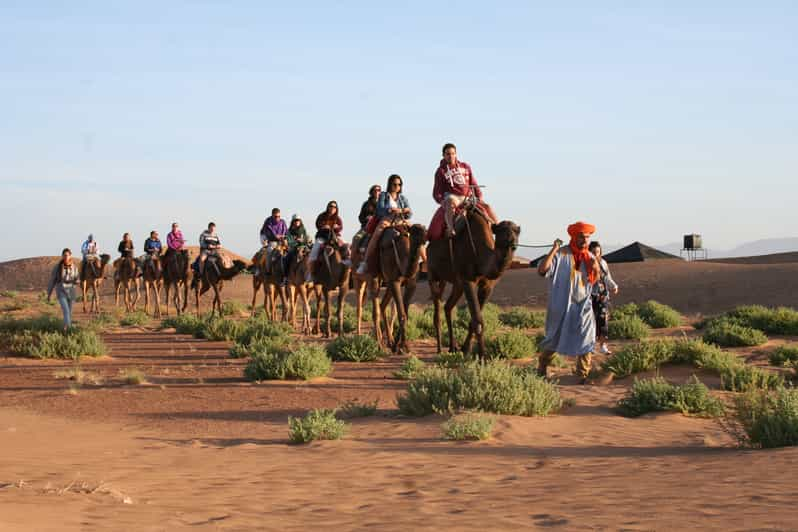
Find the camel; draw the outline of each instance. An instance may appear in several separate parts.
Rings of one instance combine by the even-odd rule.
[[[200,296],[212,288],[214,292],[211,315],[218,311],[219,315],[222,316],[222,308],[221,293],[223,286],[223,282],[232,279],[246,268],[246,264],[239,260],[234,260],[232,267],[227,267],[223,266],[221,257],[211,255],[206,259],[203,271],[201,275],[197,272],[194,274],[191,285],[195,292],[196,311],[198,316],[200,315]]]
[[[453,286],[444,308],[448,328],[450,352],[456,351],[452,321],[452,311],[465,292],[471,317],[468,335],[463,345],[463,352],[470,352],[472,338],[476,337],[479,356],[484,358],[483,324],[481,310],[502,274],[511,264],[520,232],[520,227],[510,221],[503,221],[497,224],[491,224],[476,203],[466,203],[464,213],[457,218],[454,238],[445,238],[431,242],[428,249],[429,286],[434,305],[434,319],[438,354],[441,350],[440,309],[444,290],[447,283]]]
[[[306,274],[308,266],[307,262],[309,250],[308,246],[302,246],[298,248],[296,253],[291,259],[287,266],[287,276],[288,298],[290,306],[291,322],[292,327],[296,328],[296,311],[297,297],[301,300],[303,311],[303,318],[301,330],[305,334],[311,334],[310,311],[311,313],[309,301],[313,287],[312,283],[306,282]]]
[[[328,243],[321,252],[314,266],[314,291],[317,299],[316,318],[316,330],[320,330],[322,302],[325,310],[326,326],[322,336],[328,339],[331,335],[331,328],[329,303],[331,291],[338,289],[337,307],[338,325],[338,337],[343,334],[343,321],[344,299],[349,287],[350,271],[350,266],[343,263],[341,252],[336,245],[329,243],[336,239],[329,229],[320,230],[320,237],[325,239]]]
[[[168,250],[163,259],[163,283],[165,295],[165,312],[168,317],[169,311],[169,301],[170,289],[174,289],[174,299],[173,304],[178,315],[186,311],[188,303],[187,298],[188,294],[189,262],[188,252],[184,250],[180,251]],[[181,287],[182,289],[182,303],[181,300]]]
[[[358,336],[362,334],[363,311],[367,294],[372,295],[373,308],[372,311],[372,316],[376,315],[378,302],[373,296],[378,293],[380,286],[380,281],[379,277],[374,275],[369,272],[362,274],[357,273],[358,266],[365,257],[361,255],[358,242],[353,241],[352,248],[352,262],[351,275],[353,282],[356,300],[357,332]]]
[[[282,321],[287,321],[288,309],[286,299],[285,286],[281,283],[285,275],[285,271],[283,259],[286,253],[284,247],[278,247],[272,250],[264,250],[256,255],[253,259],[257,272],[253,277],[253,284],[252,315],[256,313],[256,304],[257,296],[261,286],[263,286],[264,294],[264,310],[269,320],[276,321],[277,296],[279,296],[282,306]],[[268,274],[266,267],[268,263],[269,269]]]
[[[386,294],[378,308],[376,301],[379,293],[373,292],[376,314],[374,318],[375,333],[379,344],[383,345],[380,323],[380,314],[382,314],[387,338],[387,343],[395,354],[408,351],[406,332],[407,317],[409,306],[416,289],[416,280],[419,269],[419,258],[422,246],[426,243],[426,228],[422,225],[416,224],[409,227],[405,225],[396,225],[385,229],[381,236],[379,244],[379,259],[380,277],[387,286]],[[393,338],[393,320],[389,323],[385,313],[392,299],[394,301],[396,311],[394,315],[399,321],[398,337]]]
[[[145,297],[144,312],[149,313],[150,289],[154,291],[154,317],[161,318],[160,303],[160,291],[162,283],[163,271],[160,256],[155,253],[144,260],[142,268],[142,277],[144,285]]]
[[[83,304],[83,313],[89,312],[86,305],[88,292],[91,288],[92,296],[90,311],[93,313],[100,313],[100,305],[99,288],[103,279],[105,269],[110,260],[110,255],[106,254],[101,254],[99,260],[95,259],[84,260],[81,268],[82,274],[81,281]]]
[[[114,262],[115,273],[114,274],[114,284],[115,306],[119,307],[120,291],[123,291],[123,296],[126,312],[134,311],[137,303],[140,297],[140,284],[137,275],[138,271],[138,267],[134,258],[130,257],[122,257]],[[135,287],[135,297],[131,293],[131,285]]]

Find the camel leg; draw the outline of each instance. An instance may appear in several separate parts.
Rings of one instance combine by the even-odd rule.
[[[290,284],[287,288],[288,294],[288,299],[290,307],[289,312],[290,322],[292,329],[296,330],[296,310],[297,288],[294,284]]]
[[[254,317],[256,310],[256,304],[257,296],[259,289],[259,281],[257,276],[253,276],[253,294],[251,306],[251,317]]]
[[[288,318],[288,311],[289,311],[286,294],[286,287],[281,285],[277,289],[279,294],[282,307],[281,320],[283,322],[287,322]]]
[[[323,301],[319,303],[324,305],[325,321],[326,321],[324,330],[323,337],[330,338],[331,334],[330,312],[329,307],[329,291],[324,287],[322,291]]]
[[[463,293],[462,283],[457,282],[453,283],[451,292],[444,307],[445,316],[447,324],[449,336],[449,351],[453,352],[457,351],[457,348],[454,337],[454,332],[452,322],[452,312]]]
[[[380,327],[384,328],[385,346],[389,348],[392,348],[394,342],[393,325],[393,316],[390,311],[390,303],[392,302],[393,296],[390,288],[386,288],[385,295],[380,302],[380,308],[381,320]]]
[[[119,307],[119,294],[121,286],[121,284],[119,280],[118,279],[114,279],[114,303],[115,307]]]
[[[87,281],[82,281],[81,284],[82,298],[82,302],[83,310],[84,314],[87,313],[86,301],[87,295]]]
[[[303,306],[303,334],[311,334],[311,319],[310,312],[311,312],[309,300],[310,300],[310,295],[307,286],[303,285],[299,287],[299,295],[301,299]]]
[[[382,330],[381,304],[380,300],[379,287],[378,285],[375,290],[373,285],[370,287],[372,303],[372,320],[375,337],[381,348],[385,348]]]
[[[340,338],[344,333],[344,313],[345,299],[346,291],[343,286],[339,286],[337,302],[338,329],[337,333]]]
[[[157,319],[161,317],[160,298],[160,282],[156,281],[154,284],[154,289],[155,299],[154,304],[155,306],[154,315]]]
[[[182,311],[177,313],[179,314],[186,311],[188,304],[188,298],[189,282],[187,277],[182,283],[183,294],[182,305]]]
[[[355,279],[356,307],[357,335],[362,335],[362,318],[366,284],[362,279],[356,277]]]
[[[445,286],[445,282],[441,281],[430,281],[429,286],[431,297],[433,304],[433,324],[435,329],[436,345],[438,354],[442,353],[441,329],[440,310],[441,312],[442,296]]]
[[[464,352],[470,352],[472,333],[476,338],[479,357],[484,358],[484,352],[483,323],[477,290],[476,283],[469,281],[463,282],[464,291],[468,305],[471,318],[469,329],[469,333],[463,348]]]
[[[406,320],[406,315],[401,286],[401,282],[397,280],[390,283],[390,288],[394,303],[396,314],[398,316],[399,324],[398,332],[392,346],[392,350],[395,354],[399,354],[401,345],[406,344],[405,334]]]
[[[405,324],[403,327],[403,334],[401,347],[404,352],[409,352],[408,342],[406,332],[406,324],[409,317],[409,307],[416,290],[416,279],[413,278],[406,281],[403,294],[403,304]]]
[[[138,302],[140,298],[140,288],[141,284],[139,279],[134,277],[134,278],[131,282],[135,290],[135,297],[132,298],[131,307],[132,310],[135,311]]]

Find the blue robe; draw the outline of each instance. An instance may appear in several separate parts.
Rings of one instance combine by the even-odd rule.
[[[542,349],[556,352],[562,355],[579,356],[592,352],[595,345],[596,328],[591,299],[592,286],[588,281],[587,264],[581,264],[579,270],[575,270],[575,263],[570,248],[566,245],[559,249],[553,258],[551,266],[546,275],[549,286],[549,296],[545,328],[545,338],[541,345]]]

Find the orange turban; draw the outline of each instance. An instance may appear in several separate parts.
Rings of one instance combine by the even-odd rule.
[[[590,267],[590,253],[585,249],[577,247],[574,240],[577,235],[585,233],[592,235],[595,231],[595,226],[581,221],[568,226],[567,232],[571,238],[569,245],[573,255],[575,263],[575,267],[578,271],[583,261],[588,269],[588,280],[591,284],[596,282],[595,272]]]
[[[587,233],[592,235],[596,229],[594,225],[584,222],[579,221],[568,226],[567,233],[573,238],[578,234]]]

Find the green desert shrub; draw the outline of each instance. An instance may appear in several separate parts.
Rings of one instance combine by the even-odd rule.
[[[344,307],[343,318],[343,332],[348,334],[357,330],[357,320],[356,309],[348,305]],[[335,304],[331,301],[331,309],[330,326],[332,331],[338,331],[338,321]],[[371,321],[371,314],[370,305],[366,305],[363,310],[364,321],[368,322]],[[320,326],[323,331],[326,327],[326,320],[322,311]],[[311,316],[315,318],[316,314],[316,303],[311,306]]]
[[[648,336],[650,328],[638,315],[625,315],[617,316],[613,315],[608,324],[610,338],[615,339],[642,339]]]
[[[213,317],[204,321],[202,328],[195,336],[213,341],[227,341],[234,340],[242,333],[246,326],[243,322],[225,318]]]
[[[0,293],[0,297],[11,298],[11,299],[15,298],[19,295],[17,291],[11,290],[5,290],[1,292]]]
[[[757,329],[769,334],[788,335],[798,335],[798,310],[786,307],[769,308],[757,305],[750,305],[746,306],[740,306],[725,314],[726,317],[741,325],[752,328]]]
[[[291,341],[290,337],[276,336],[278,337],[257,337],[253,339],[247,344],[236,342],[229,348],[229,353],[232,358],[246,358],[257,352],[266,351],[276,351],[289,349],[291,345]]]
[[[515,359],[532,357],[537,352],[535,340],[522,332],[518,330],[510,330],[510,331],[498,334],[487,339],[485,349],[487,358],[496,359],[496,358],[511,359]]]
[[[408,380],[414,378],[417,373],[427,366],[424,362],[414,355],[407,358],[398,371],[394,372],[394,376],[399,379]]]
[[[627,395],[619,401],[618,409],[621,414],[630,417],[636,417],[650,412],[665,411],[678,411],[684,414],[691,414],[709,417],[717,417],[723,413],[723,404],[717,399],[711,396],[707,387],[694,377],[684,385],[674,386],[661,377],[657,377],[649,379],[636,380]]]
[[[517,306],[502,312],[499,315],[499,319],[502,324],[508,327],[517,328],[539,328],[545,326],[545,312],[532,310],[524,307]]]
[[[196,337],[200,334],[203,328],[204,324],[203,320],[199,317],[193,314],[187,313],[180,314],[182,315],[172,317],[168,317],[162,320],[161,325],[162,328],[174,328],[178,334],[189,334]]]
[[[769,361],[772,366],[785,366],[798,361],[798,345],[794,344],[783,345],[776,348],[769,356]]]
[[[372,403],[362,403],[355,401],[348,401],[342,405],[337,409],[336,413],[339,418],[348,419],[373,416],[377,413],[379,402],[379,400],[376,400]]]
[[[101,356],[106,354],[107,350],[106,346],[98,334],[93,331],[73,328],[65,333],[57,332],[26,331],[15,333],[8,337],[8,348],[15,353],[35,358],[77,359],[81,356]]]
[[[724,347],[733,347],[754,346],[761,345],[767,342],[767,338],[762,331],[748,327],[727,319],[721,319],[708,324],[704,331],[703,336],[704,342],[711,343]]]
[[[505,414],[530,416],[537,415],[544,416],[562,407],[562,400],[555,385],[522,368],[515,368],[502,361],[483,362],[472,362],[455,369],[435,367],[428,367],[417,374],[415,379],[409,381],[406,393],[397,399],[399,410],[406,415],[421,416],[433,413],[452,413],[465,409]]]
[[[135,385],[146,384],[147,380],[146,376],[143,371],[137,368],[127,368],[120,371],[120,377],[122,381],[126,384]]]
[[[141,311],[134,311],[136,312],[131,312],[124,315],[119,319],[119,324],[122,326],[140,326],[144,325],[149,322],[149,316],[145,312]]]
[[[759,368],[740,363],[739,365],[730,365],[719,370],[720,375],[723,388],[730,391],[741,392],[760,389],[774,389],[783,386],[784,381],[782,376]]]
[[[342,438],[345,434],[347,430],[347,426],[345,422],[337,419],[333,410],[321,409],[315,409],[307,413],[305,417],[301,418],[288,417],[289,435],[291,443],[307,443],[316,440],[337,440]]]
[[[328,375],[332,368],[331,362],[324,350],[320,346],[306,344],[292,350],[286,349],[271,350],[264,349],[252,353],[249,361],[244,370],[244,377],[251,381],[272,380],[297,379],[305,380]]]
[[[656,340],[658,341],[641,342],[623,347],[605,360],[602,366],[604,370],[609,371],[619,377],[625,377],[635,373],[652,370],[671,360],[674,352],[673,342],[664,340]]]
[[[247,305],[237,300],[227,300],[222,305],[221,312],[222,316],[238,316],[247,312]]]
[[[467,413],[454,416],[449,419],[441,425],[442,435],[444,439],[457,441],[468,440],[484,440],[490,437],[493,429],[494,419],[492,416],[482,415],[471,413]]]
[[[452,352],[444,351],[437,355],[434,361],[437,366],[447,368],[456,368],[474,360],[473,356],[467,355],[460,351]]]
[[[628,303],[613,308],[611,313],[613,320],[618,319],[626,317],[631,317],[635,316],[639,317],[639,308],[637,304],[633,303]]]
[[[745,442],[752,446],[762,448],[772,448],[798,445],[798,388],[779,388],[774,392],[752,391],[738,397],[735,402],[736,409],[735,414],[736,421],[741,425],[745,435]]]
[[[650,300],[638,305],[638,314],[641,319],[652,328],[665,328],[676,327],[681,324],[681,316],[679,312],[668,306],[652,300]]]
[[[34,317],[16,318],[8,316],[0,317],[0,333],[16,333],[25,331],[32,332],[57,332],[62,330],[63,326],[63,321],[56,315],[42,314]]]
[[[288,339],[293,332],[292,328],[289,324],[282,322],[276,322],[269,320],[264,317],[256,317],[248,320],[243,323],[235,339],[236,342],[246,345],[260,339],[272,338],[283,338]]]
[[[332,359],[336,361],[341,361],[362,362],[378,360],[383,354],[382,350],[376,340],[371,335],[352,335],[339,337],[327,344],[327,352]]]

